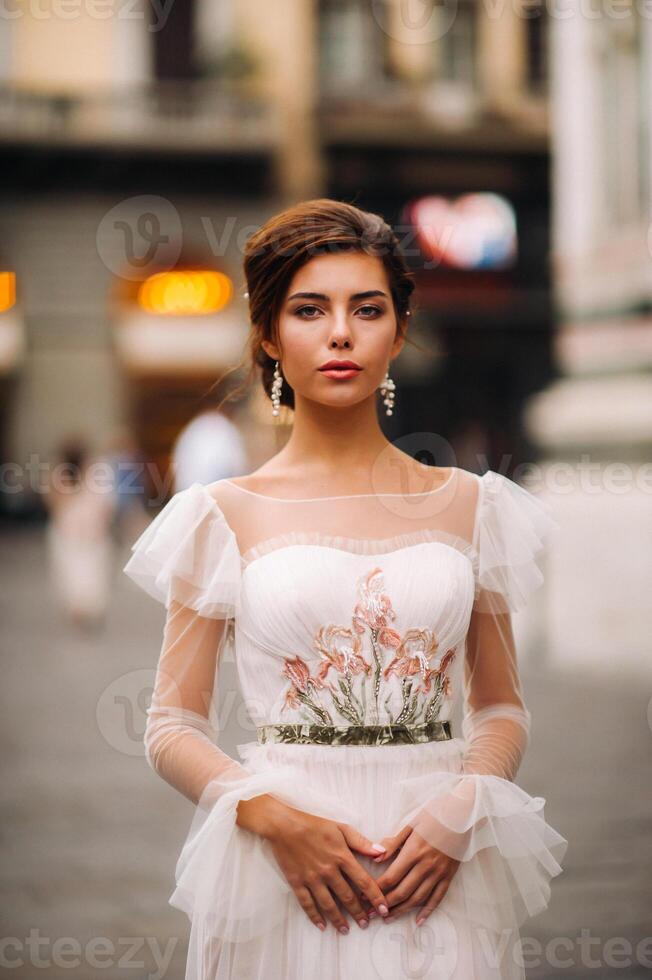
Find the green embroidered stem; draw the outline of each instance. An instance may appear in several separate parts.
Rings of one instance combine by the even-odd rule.
[[[396,719],[397,724],[404,722],[409,710],[409,699],[412,687],[411,681],[406,676],[402,680],[402,708]]]
[[[300,701],[313,711],[321,723],[326,724],[332,724],[332,719],[330,715],[327,711],[316,704],[314,702],[309,696],[297,690],[297,696]]]
[[[348,669],[346,672],[346,683],[348,690],[350,701],[352,705],[355,708],[359,724],[363,724],[364,720],[364,707],[362,702],[357,697],[353,689],[351,674]]]
[[[439,707],[443,690],[443,686],[440,678],[438,675],[436,682],[436,690],[434,695],[427,706],[424,715],[424,722],[426,723],[432,720],[435,709]]]
[[[392,693],[391,690],[385,699],[383,706],[388,717],[387,722],[389,724],[396,724],[392,714],[390,707],[390,703],[392,699]]]
[[[341,715],[353,724],[358,724],[359,720],[356,713],[349,703],[347,692],[344,684],[342,680],[339,681],[339,686],[343,693],[345,700],[341,700],[334,691],[331,691],[331,695],[332,699],[335,704],[338,711]]]
[[[379,723],[379,705],[378,703],[382,665],[377,650],[377,630],[372,629],[371,633],[372,651],[375,663],[374,680],[374,697],[375,723]]]

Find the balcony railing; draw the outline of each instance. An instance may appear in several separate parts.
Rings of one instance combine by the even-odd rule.
[[[42,93],[6,85],[0,86],[0,142],[39,143],[82,146],[103,145],[165,149],[255,151],[272,148],[278,141],[279,125],[274,106],[267,101],[228,91],[214,81],[173,81],[97,93],[61,94]]]

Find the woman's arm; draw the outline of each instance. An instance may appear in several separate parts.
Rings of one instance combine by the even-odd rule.
[[[466,740],[466,749],[463,759],[463,772],[498,776],[511,781],[515,778],[529,741],[530,725],[530,713],[525,703],[518,666],[511,614],[505,610],[499,599],[490,593],[482,593],[472,614],[466,641],[463,735]]]
[[[217,779],[227,782],[248,776],[247,770],[219,748],[214,741],[218,732],[217,719],[211,717],[212,696],[220,657],[225,642],[228,620],[202,616],[173,598],[169,605],[144,736],[146,756],[151,767],[166,781],[194,803],[198,803],[209,783]]]

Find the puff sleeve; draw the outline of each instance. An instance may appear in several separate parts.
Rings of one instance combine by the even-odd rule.
[[[236,539],[217,503],[203,485],[197,483],[175,494],[131,547],[132,555],[122,570],[148,594],[166,606],[166,618],[144,736],[146,758],[153,770],[190,800],[198,804],[209,787],[211,800],[247,774],[245,769],[215,745],[218,731],[213,695],[220,656],[225,644],[230,621],[240,610],[240,557]]]
[[[482,853],[484,858],[468,866],[467,875],[476,875],[475,894],[487,897],[471,912],[477,920],[492,928],[508,908],[517,925],[546,907],[550,896],[549,879],[562,871],[560,863],[568,843],[543,817],[544,798],[531,796],[513,783],[529,741],[531,717],[522,692],[511,614],[524,608],[533,592],[544,582],[542,559],[558,527],[546,503],[523,487],[491,469],[479,478],[473,537],[475,560],[475,595],[465,644],[462,743],[459,775],[450,773],[439,784],[439,790],[415,815],[413,827],[434,846],[465,864]]]

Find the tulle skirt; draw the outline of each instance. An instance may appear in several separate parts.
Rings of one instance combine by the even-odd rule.
[[[353,746],[244,743],[238,750],[251,775],[238,783],[211,783],[199,803],[176,866],[176,886],[169,903],[187,913],[191,923],[186,980],[401,980],[405,977],[436,980],[524,980],[518,926],[548,906],[551,878],[560,873],[567,841],[544,820],[544,798],[532,797],[515,784],[494,776],[476,776],[473,810],[464,826],[451,829],[465,832],[463,858],[442,901],[420,927],[412,910],[387,923],[376,915],[364,931],[345,913],[351,931],[343,936],[329,921],[323,933],[309,920],[280,869],[268,842],[235,824],[237,801],[268,792],[300,809],[350,824],[374,842],[398,832],[424,803],[445,823],[445,799],[459,781],[464,740],[456,738],[413,745]],[[390,865],[356,853],[355,858],[376,878]]]

